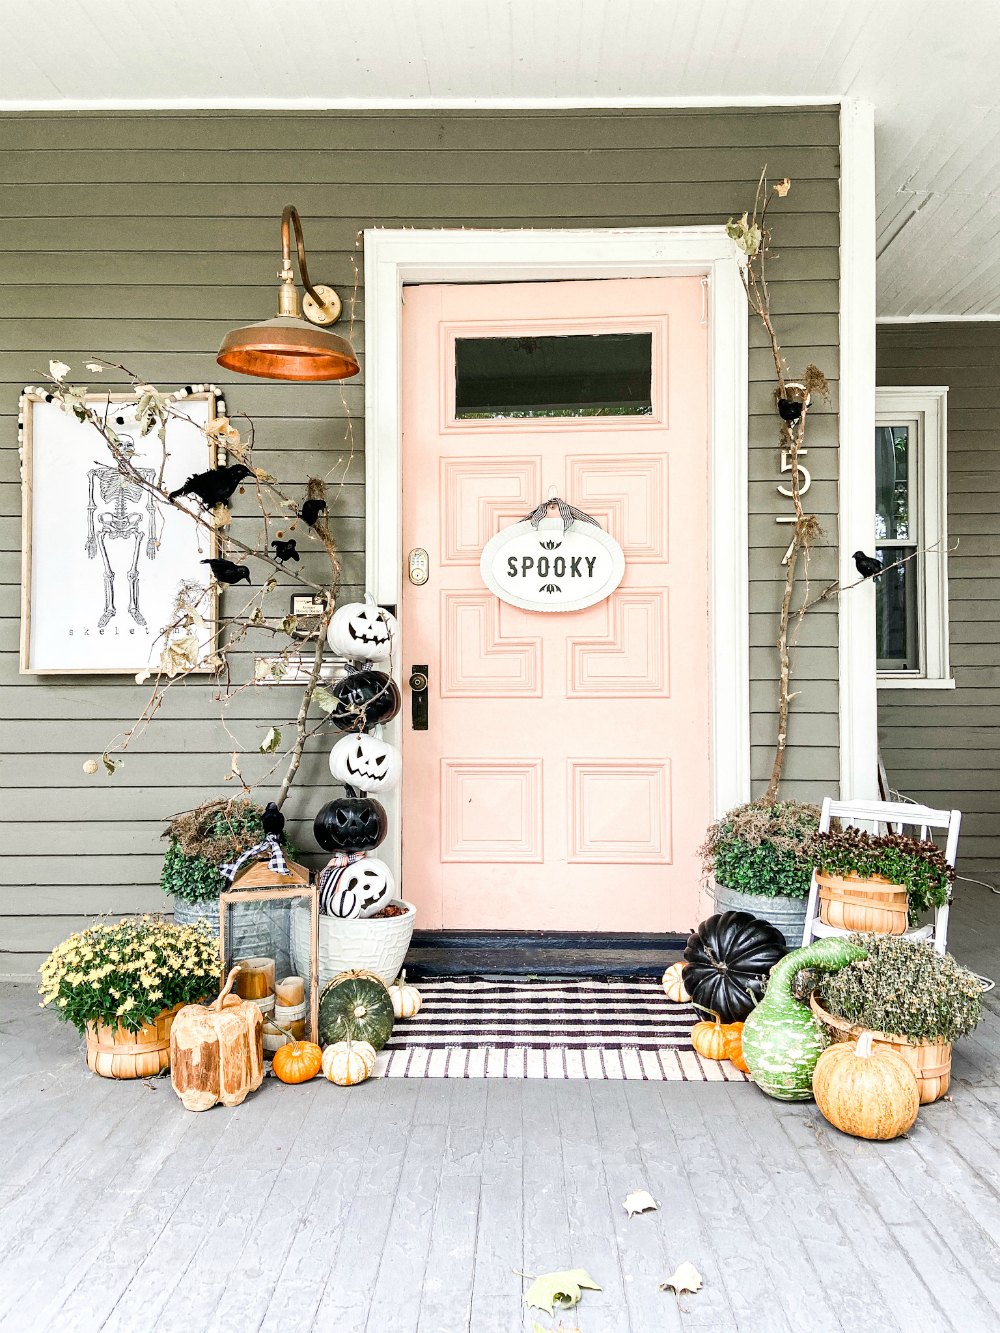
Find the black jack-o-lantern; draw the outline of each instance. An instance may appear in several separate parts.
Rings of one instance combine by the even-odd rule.
[[[334,684],[331,691],[337,702],[337,708],[330,713],[330,720],[340,729],[346,731],[368,731],[377,725],[390,721],[398,714],[401,706],[401,696],[398,687],[391,677],[382,671],[366,669],[349,673]]]
[[[377,847],[384,839],[387,829],[387,817],[383,806],[376,800],[368,796],[349,795],[329,802],[321,808],[314,820],[314,835],[319,846],[325,851],[366,851]]]

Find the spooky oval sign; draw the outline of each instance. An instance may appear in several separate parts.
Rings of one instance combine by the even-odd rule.
[[[561,518],[543,518],[536,527],[527,519],[502,529],[483,549],[479,568],[484,582],[499,598],[521,609],[546,612],[568,612],[583,609],[606,599],[620,584],[625,570],[624,552],[618,542],[596,524],[577,521],[564,530]]]

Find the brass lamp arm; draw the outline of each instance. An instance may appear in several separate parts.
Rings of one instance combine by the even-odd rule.
[[[311,283],[308,272],[301,221],[296,208],[292,204],[284,207],[281,223],[281,236],[283,267],[286,272],[290,272],[290,226],[294,229],[299,273],[303,287],[319,306],[323,306],[324,300]]]

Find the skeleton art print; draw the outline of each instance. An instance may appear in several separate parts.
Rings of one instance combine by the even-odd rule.
[[[87,395],[87,405],[108,418],[121,442],[122,468],[101,451],[94,427],[62,409],[44,389],[27,389],[21,399],[20,420],[26,537],[23,559],[21,669],[26,672],[117,672],[134,674],[161,658],[162,632],[173,620],[180,585],[208,588],[211,580],[202,560],[216,556],[215,543],[182,508],[155,498],[138,480],[162,484],[168,491],[216,461],[201,428],[225,409],[215,390],[199,385],[178,392],[178,413],[170,418],[163,442],[156,431],[144,434],[136,416],[136,397],[124,394]],[[204,624],[197,635],[207,650],[214,633],[214,592],[202,603]]]
[[[128,614],[138,626],[148,627],[139,606],[140,558],[144,552],[146,560],[155,560],[158,547],[158,502],[152,494],[120,473],[116,466],[98,465],[88,472],[87,536],[86,554],[92,560],[100,554],[103,570],[104,606],[97,623],[99,629],[105,628],[119,610],[116,601],[116,567],[112,557],[112,545],[118,543],[117,550],[124,550],[127,564]],[[135,453],[134,441],[122,436],[122,450],[131,460]],[[136,466],[136,472],[150,483],[155,479],[155,469]]]

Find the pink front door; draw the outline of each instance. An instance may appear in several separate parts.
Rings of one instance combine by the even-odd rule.
[[[675,932],[694,925],[698,904],[698,848],[710,818],[707,449],[707,336],[701,279],[693,278],[406,287],[403,299],[403,551],[426,550],[428,580],[414,585],[404,569],[401,648],[404,685],[414,665],[428,666],[427,729],[414,729],[411,691],[403,690],[402,884],[423,928]],[[609,599],[580,612],[526,612],[499,600],[481,581],[481,549],[499,528],[526,517],[552,491],[597,519],[625,548],[626,576]]]

